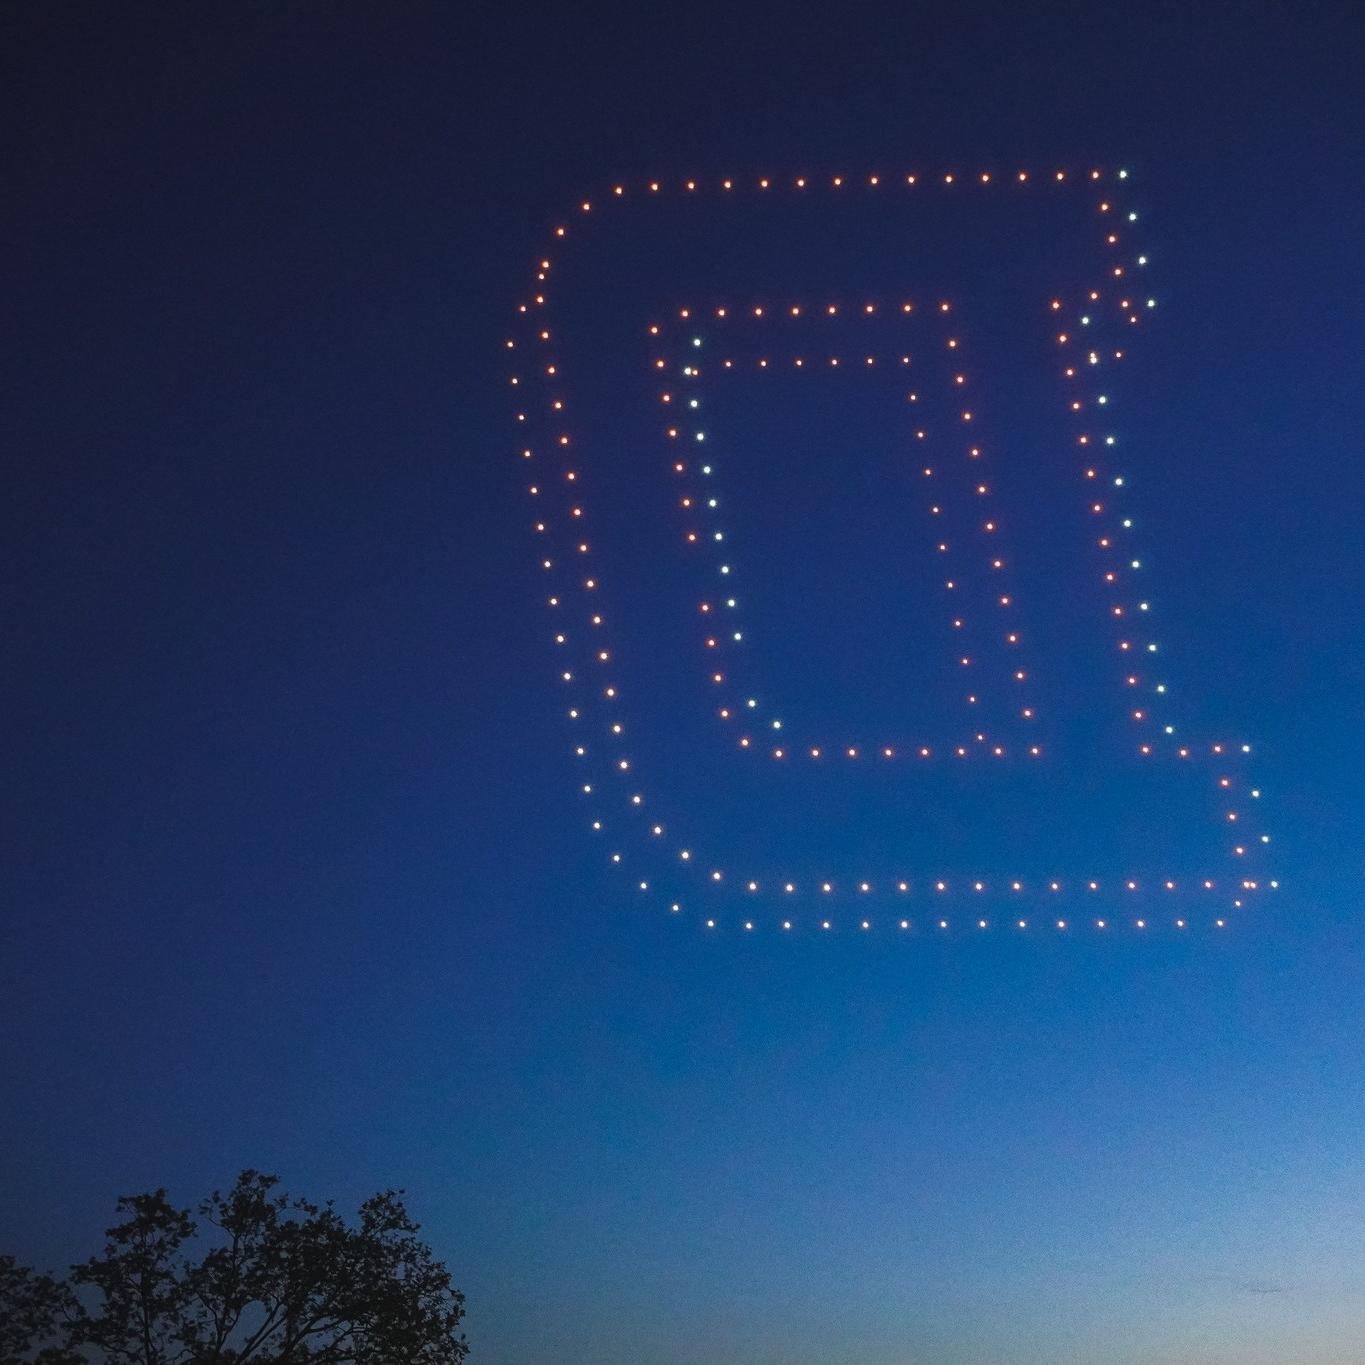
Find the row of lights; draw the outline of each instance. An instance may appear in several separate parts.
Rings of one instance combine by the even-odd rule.
[[[1023,919],[998,925],[981,918],[971,923],[968,928],[983,931],[1000,927],[1022,931],[1032,928],[1049,928],[1060,931],[1090,927],[1100,931],[1122,926],[1111,920],[1099,919],[1076,922],[1060,919],[1039,925]],[[942,932],[950,932],[954,926],[950,920],[941,919],[926,927]],[[891,926],[899,932],[912,932],[916,927],[910,920],[902,919]],[[1135,930],[1144,931],[1154,924],[1147,919],[1137,919],[1127,923]],[[864,932],[871,931],[880,926],[868,919],[857,921],[857,930]],[[835,921],[826,919],[818,922],[820,932],[837,932]],[[791,920],[785,919],[777,923],[777,928],[787,933],[799,927]],[[755,921],[747,919],[739,922],[745,932],[752,932],[760,927]],[[1183,931],[1189,927],[1189,921],[1183,917],[1170,922],[1175,929]],[[720,921],[713,917],[707,917],[704,922],[706,929],[715,930],[720,927]],[[1227,927],[1227,920],[1220,917],[1212,920],[1212,927],[1220,930]],[[670,908],[676,912],[682,908],[676,903]]]
[[[996,883],[966,878],[959,880],[937,879],[920,888],[936,897],[956,892],[980,894],[995,891],[1017,894],[1042,890],[1056,895],[1065,891],[1095,893],[1115,891],[1133,893],[1149,888],[1139,880],[1130,878],[1109,883],[1100,880],[1048,881],[1035,883],[1020,879],[1000,880]],[[813,879],[807,882],[783,881],[779,879],[771,882],[752,880],[743,883],[743,890],[753,895],[765,891],[790,895],[818,890],[824,897],[852,894],[868,895],[879,889],[901,896],[915,895],[913,883],[902,879],[880,888],[868,881],[853,883],[846,887],[833,881]],[[1195,890],[1211,893],[1219,888],[1219,882],[1213,878],[1193,879],[1183,884],[1167,877],[1154,884],[1168,893]],[[1263,884],[1255,878],[1242,878],[1236,889],[1243,892],[1279,888],[1279,880],[1271,879]],[[723,871],[712,870],[709,880],[718,884],[726,880]],[[691,850],[684,850],[680,856],[685,863],[692,857]],[[639,890],[649,890],[647,883],[641,883]]]
[[[782,178],[767,175],[754,177],[722,177],[712,185],[697,178],[688,178],[676,183],[654,180],[645,181],[639,190],[653,197],[676,187],[689,196],[716,187],[724,194],[751,188],[764,192],[784,188],[796,190],[827,188],[834,190],[861,186],[865,188],[973,185],[984,186],[1010,184],[1020,187],[1037,184],[1061,185],[1081,181],[1099,182],[1106,178],[1103,170],[1096,168],[1086,173],[1075,173],[1062,169],[1037,175],[1025,169],[1003,174],[987,170],[967,174],[951,171],[928,174],[913,171],[889,175],[874,172],[861,176],[834,174],[824,177],[803,174]],[[621,200],[632,192],[622,181],[611,186],[611,200]],[[591,199],[584,199],[576,206],[580,215],[593,213],[595,205]],[[1111,177],[1121,181],[1128,179],[1128,171],[1120,169]],[[555,236],[564,237],[569,229],[562,225],[554,228]]]

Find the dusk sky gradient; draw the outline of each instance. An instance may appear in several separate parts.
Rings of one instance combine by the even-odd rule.
[[[0,784],[0,1248],[39,1266],[62,1266],[91,1253],[118,1194],[163,1185],[185,1203],[251,1166],[352,1206],[377,1188],[399,1187],[468,1298],[472,1358],[482,1365],[1346,1365],[1365,1360],[1365,99],[1358,32],[1346,6],[907,6],[794,12],[789,7],[9,6],[0,36],[0,138],[6,147],[2,781]],[[1171,676],[1255,742],[1282,888],[1220,934],[706,934],[696,913],[672,917],[607,865],[577,802],[500,349],[548,227],[617,179],[956,166],[1132,166],[1160,314],[1118,388]],[[638,692],[683,699],[699,652],[647,594],[687,591],[682,568],[622,589],[621,617],[644,627]],[[1046,525],[1019,472],[1045,448],[1009,424],[1022,411],[1040,358],[1002,366],[1010,336],[979,327],[1016,521]],[[639,256],[611,258],[622,282],[576,339],[589,351],[671,301]],[[749,266],[693,243],[674,262],[680,293]],[[829,260],[816,226],[796,228],[773,290]],[[603,514],[621,519],[671,492],[643,461]],[[893,287],[899,259],[853,250],[858,284]],[[815,673],[776,663],[794,706],[820,710]],[[888,828],[871,820],[834,832],[831,848],[881,847]],[[773,798],[772,825],[785,829],[811,805],[793,787]],[[1068,270],[1071,244],[1040,225],[1041,266]],[[794,570],[818,587],[841,565],[827,550]],[[1036,607],[1038,634],[1062,639],[1066,606]],[[1055,807],[1063,824],[1095,814],[1081,789]],[[582,389],[590,421],[611,411],[611,389]],[[1090,685],[1063,655],[1056,696]],[[757,457],[776,457],[786,434],[750,433]],[[706,792],[700,766],[669,774],[692,795]],[[636,450],[637,417],[620,410],[622,450]],[[877,600],[850,609],[849,629],[870,627]]]

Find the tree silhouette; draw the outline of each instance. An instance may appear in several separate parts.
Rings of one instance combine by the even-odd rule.
[[[382,1192],[361,1204],[354,1227],[331,1207],[277,1193],[278,1178],[247,1169],[225,1195],[216,1191],[198,1207],[199,1218],[214,1231],[205,1239],[190,1212],[173,1206],[164,1189],[119,1199],[117,1209],[123,1220],[107,1230],[104,1252],[73,1268],[66,1282],[36,1273],[0,1256],[0,1365],[200,1365],[267,1365],[285,1361],[322,1365],[461,1365],[469,1349],[459,1329],[464,1303],[447,1270],[419,1238],[397,1191]]]

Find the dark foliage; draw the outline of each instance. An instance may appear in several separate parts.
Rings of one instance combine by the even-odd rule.
[[[0,1365],[178,1365],[297,1362],[313,1365],[461,1365],[468,1349],[459,1331],[464,1301],[443,1264],[435,1260],[395,1192],[380,1193],[362,1204],[354,1227],[331,1208],[277,1193],[277,1178],[246,1170],[226,1194],[215,1192],[197,1210],[207,1236],[189,1212],[172,1206],[164,1190],[119,1199],[120,1222],[108,1230],[104,1251],[73,1269],[65,1282],[34,1273],[0,1256]]]

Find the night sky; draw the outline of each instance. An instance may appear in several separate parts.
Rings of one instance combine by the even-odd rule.
[[[0,1249],[54,1267],[93,1251],[117,1194],[164,1185],[187,1203],[251,1165],[342,1204],[398,1186],[468,1297],[474,1358],[489,1365],[1330,1364],[1365,1360],[1365,966],[1360,949],[1365,751],[1365,388],[1365,98],[1346,8],[909,6],[884,13],[636,7],[542,14],[412,6],[9,7],[1,22],[5,315],[0,1007]],[[1190,736],[1254,744],[1227,769],[1256,791],[1256,894],[1243,897],[1217,767],[1171,757],[1164,696],[1136,723],[1114,642],[1130,635]],[[1051,298],[1077,323],[1092,280],[1141,306],[1139,325],[1106,293],[1093,333],[1127,352],[1070,410]],[[1108,589],[1083,477],[1090,463],[1139,545],[1142,580]],[[980,523],[995,518],[1030,689],[1022,721]],[[706,649],[733,581],[745,640]],[[950,604],[934,544],[966,547]],[[1109,190],[1134,244],[1107,245]],[[585,618],[579,538],[600,576]],[[1147,253],[1140,285],[1104,272]],[[1095,461],[1076,434],[1118,435]],[[963,726],[988,738],[954,763]]]

